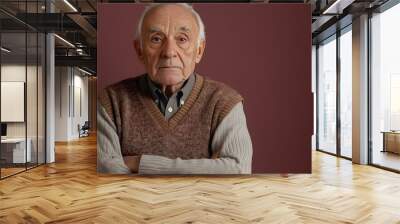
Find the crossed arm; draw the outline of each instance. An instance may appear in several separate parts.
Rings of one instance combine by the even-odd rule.
[[[144,154],[140,156],[126,157],[122,156],[118,137],[115,126],[109,116],[101,106],[98,106],[98,139],[98,158],[97,162],[98,172],[113,173],[129,173],[150,174],[251,174],[252,155],[253,153],[251,139],[248,131],[242,102],[236,104],[233,108],[218,126],[213,137],[211,146],[214,153],[211,159],[190,159],[184,160],[180,158],[172,159],[163,156]],[[215,155],[217,151],[220,151],[219,155]]]

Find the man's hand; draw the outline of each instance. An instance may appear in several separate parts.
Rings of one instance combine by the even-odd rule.
[[[124,156],[123,158],[125,163],[129,169],[130,169],[132,173],[137,173],[138,171],[140,161],[140,157],[142,157],[139,155],[137,156]]]

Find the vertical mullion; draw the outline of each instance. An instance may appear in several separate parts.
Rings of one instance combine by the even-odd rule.
[[[27,95],[28,84],[27,86],[28,78],[27,74],[28,72],[28,49],[27,51],[28,45],[28,27],[26,23],[25,24],[25,86],[24,90],[25,90],[24,96],[25,94],[24,107],[25,129],[25,170],[27,170],[27,152],[28,146],[27,137],[28,127],[27,129],[28,124],[27,113]],[[27,0],[25,0],[25,21],[27,21],[27,3],[28,5]]]
[[[319,44],[317,44],[316,47],[316,80],[315,78],[316,82],[316,150],[320,149],[319,148]]]
[[[368,138],[367,136],[368,143],[367,148],[368,146],[368,157],[367,155],[368,164],[373,164],[372,134],[372,90],[372,72],[371,74],[372,68],[371,58],[372,56],[372,41],[371,43],[372,35],[371,22],[372,16],[372,12],[370,11],[368,12],[367,29],[367,45],[368,49],[367,58],[367,67],[368,65],[367,74],[367,83],[368,87],[367,92],[367,109],[368,107],[367,114],[367,126]]]
[[[38,85],[39,79],[38,80],[39,74],[38,68],[39,64],[39,34],[37,29],[36,36],[36,80],[36,166],[40,165],[39,164],[39,136],[38,138],[39,132],[39,83]],[[39,6],[39,0],[37,0],[36,3],[36,11],[37,15],[39,13],[39,9],[38,4]]]
[[[340,38],[341,34],[340,30],[337,30],[336,35],[336,152],[337,156],[341,157],[341,109],[340,105],[341,99],[341,90],[340,86],[341,82],[341,74],[340,53]]]
[[[46,30],[44,33],[44,57],[43,55],[44,61],[44,70],[42,67],[42,78],[43,76],[43,70],[44,72],[44,78],[42,79],[42,83],[44,79],[44,112],[44,137],[43,135],[44,141],[44,164],[48,163],[47,162],[47,144],[48,146],[47,139],[47,123],[48,125],[47,118],[47,81],[48,77],[47,60],[47,50],[48,36],[49,34]],[[49,1],[45,0],[44,5],[45,3],[45,13],[49,13],[48,12]]]

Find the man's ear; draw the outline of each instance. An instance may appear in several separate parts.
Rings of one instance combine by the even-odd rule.
[[[197,47],[196,58],[196,63],[199,63],[204,53],[205,48],[205,44],[206,44],[205,40],[201,40],[203,41],[200,41],[200,44],[198,48]]]
[[[144,58],[143,57],[143,52],[141,46],[140,41],[136,39],[133,44],[134,44],[134,47],[137,55],[139,59],[143,62]]]

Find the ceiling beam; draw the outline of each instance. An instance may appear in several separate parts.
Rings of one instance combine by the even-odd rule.
[[[58,66],[81,66],[90,68],[95,71],[97,65],[96,58],[89,56],[55,56],[55,65]]]

